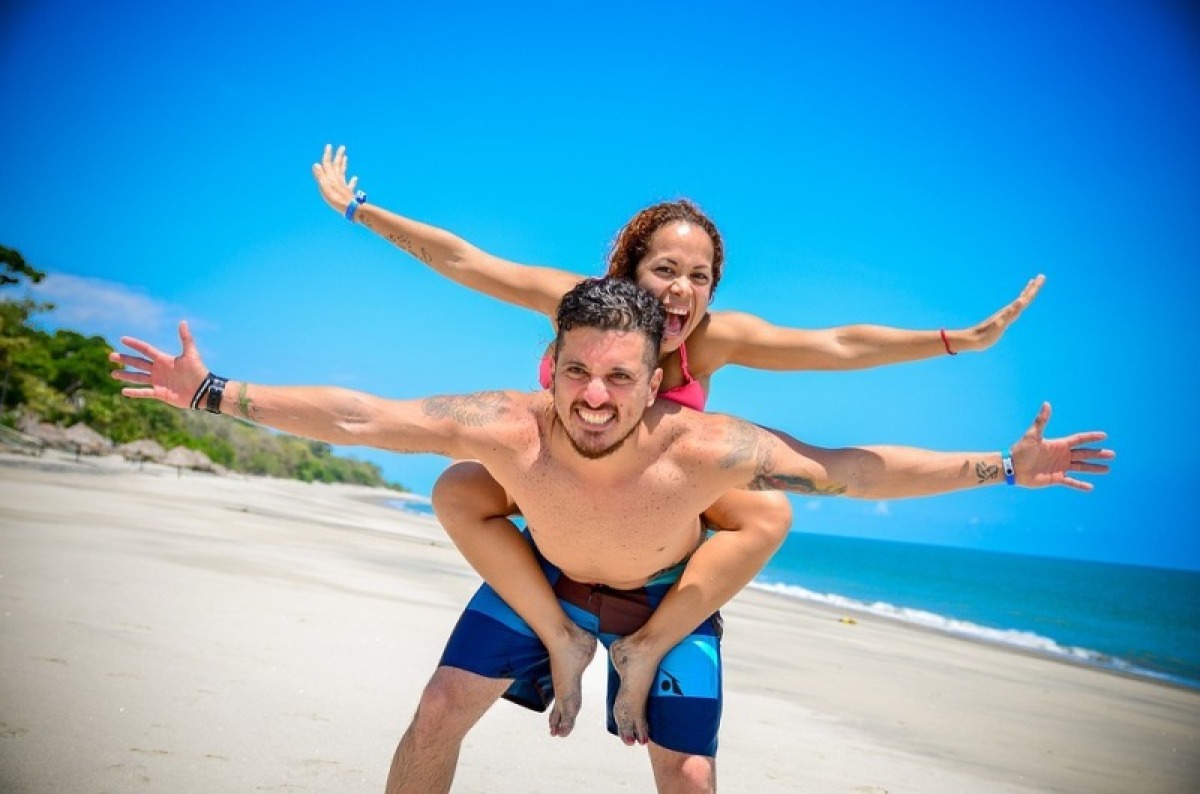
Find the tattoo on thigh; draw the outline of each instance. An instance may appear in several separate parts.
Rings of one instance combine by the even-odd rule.
[[[506,413],[511,399],[503,392],[499,391],[491,391],[459,396],[437,396],[426,398],[422,404],[423,413],[428,417],[450,419],[464,426],[482,426],[495,422]]]
[[[997,479],[999,471],[999,467],[995,465],[989,465],[981,461],[975,464],[975,472],[980,484],[988,481]]]

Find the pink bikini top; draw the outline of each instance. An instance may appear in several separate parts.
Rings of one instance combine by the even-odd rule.
[[[681,371],[684,377],[684,383],[676,387],[659,393],[659,397],[698,411],[704,411],[706,399],[701,383],[693,378],[688,368],[686,348],[686,343],[679,347]],[[551,359],[548,353],[541,360],[539,367],[539,382],[543,388],[549,388],[552,380],[550,370]]]

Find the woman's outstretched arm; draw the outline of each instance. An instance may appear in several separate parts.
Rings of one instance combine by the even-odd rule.
[[[352,215],[353,221],[367,227],[442,275],[462,285],[501,300],[553,317],[562,296],[582,279],[580,275],[553,268],[519,264],[490,254],[448,231],[394,213],[371,201],[358,204]],[[356,194],[357,177],[346,178],[347,159],[344,146],[335,151],[327,144],[320,162],[313,164],[313,174],[323,199],[343,217]]]
[[[693,345],[697,368],[710,373],[726,363],[770,370],[853,370],[924,359],[967,351],[983,351],[996,343],[1036,297],[1044,281],[1044,276],[1039,275],[1029,281],[1017,298],[975,325],[962,329],[913,330],[874,325],[851,325],[819,330],[808,330],[774,325],[757,316],[738,312],[715,312],[712,316],[700,345]]]

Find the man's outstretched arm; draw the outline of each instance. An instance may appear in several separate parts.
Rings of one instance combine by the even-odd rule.
[[[452,457],[474,457],[471,440],[481,433],[467,431],[500,420],[510,408],[510,397],[501,392],[398,401],[337,387],[265,386],[231,380],[217,385],[206,380],[210,374],[200,357],[185,321],[178,329],[183,352],[174,357],[137,338],[122,337],[120,341],[138,355],[114,352],[109,359],[123,367],[111,373],[115,379],[131,385],[121,390],[124,396],[137,399],[155,399],[178,408],[206,408],[235,416],[282,431],[338,445],[362,445],[402,452],[431,452]]]
[[[807,445],[787,435],[734,421],[728,430],[730,451],[722,460],[722,466],[751,472],[749,482],[743,486],[755,490],[781,490],[812,495],[843,495],[874,500],[933,495],[1012,481],[1012,484],[1033,488],[1060,485],[1089,492],[1093,485],[1074,476],[1078,473],[1105,474],[1110,468],[1105,462],[1116,457],[1114,451],[1087,446],[1104,441],[1106,433],[1095,431],[1078,433],[1062,438],[1048,439],[1043,435],[1051,413],[1050,405],[1045,402],[1031,426],[1011,448],[1010,454],[998,452],[941,452],[911,447],[885,446],[827,449]]]

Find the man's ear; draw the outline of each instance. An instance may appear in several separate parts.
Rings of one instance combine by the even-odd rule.
[[[657,398],[657,393],[664,375],[663,368],[657,367],[652,375],[650,383],[650,394],[647,403],[647,407],[652,406]]]

